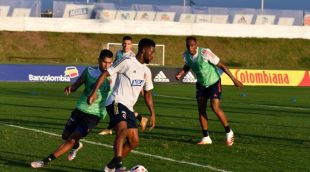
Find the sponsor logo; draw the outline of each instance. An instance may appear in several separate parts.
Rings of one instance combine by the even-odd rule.
[[[161,71],[155,76],[154,81],[155,82],[170,82],[170,81],[162,71]]]
[[[29,74],[28,77],[29,81],[34,81],[49,82],[70,82],[70,77],[68,77],[64,75],[55,76],[47,75],[37,75]]]
[[[243,16],[236,22],[239,24],[247,24],[248,23],[245,17]]]
[[[262,19],[262,24],[268,24],[269,23],[269,19],[268,18],[264,16]]]
[[[121,111],[122,116],[125,120],[127,117],[127,113],[125,111]]]
[[[88,10],[90,9],[86,8],[77,8],[79,9],[75,9],[69,10],[69,17],[71,17],[81,15],[87,15],[88,14]]]
[[[148,13],[144,13],[141,15],[141,19],[145,20],[149,20],[149,16]]]
[[[131,85],[132,86],[142,86],[144,82],[144,80],[132,80]]]
[[[167,14],[163,14],[160,16],[160,20],[163,21],[170,21],[171,19],[169,15]]]
[[[122,20],[126,20],[130,19],[130,13],[123,13],[122,12],[121,17]]]
[[[77,68],[74,66],[69,66],[68,68],[67,66],[64,72],[66,77],[67,76],[71,78],[74,78],[79,76],[79,74]]]
[[[188,72],[183,79],[182,82],[187,83],[193,83],[197,82],[197,80],[191,72]]]
[[[104,10],[103,15],[105,18],[109,18],[111,15],[110,11],[105,11]]]
[[[245,70],[236,70],[235,74],[236,78],[242,82],[243,83],[247,83],[247,84],[251,83],[260,84],[290,84],[290,79],[288,74],[287,73],[269,72],[264,71],[256,72]]]
[[[310,26],[310,14],[306,14],[308,15],[305,15],[304,20],[304,25],[306,26]]]

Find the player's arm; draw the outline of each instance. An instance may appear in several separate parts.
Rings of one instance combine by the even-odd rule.
[[[70,92],[75,92],[83,83],[84,85],[86,73],[87,71],[87,67],[83,72],[82,74],[72,85],[65,87],[64,91],[66,95],[68,95],[72,93]]]
[[[112,75],[114,75],[122,70],[124,70],[126,66],[126,59],[125,59],[118,61],[114,63],[113,64],[113,65],[108,68],[107,71],[103,72],[99,77],[90,95],[87,100],[87,102],[89,105],[93,103],[96,99],[96,94],[100,87],[102,85],[106,78]]]
[[[100,87],[104,82],[107,77],[111,75],[108,73],[110,72],[106,71],[102,73],[97,80],[97,81],[90,95],[87,100],[87,102],[89,105],[93,103],[96,99],[96,94]]]
[[[148,91],[144,90],[144,99],[148,109],[150,113],[150,130],[154,129],[155,128],[156,120],[156,116],[155,114],[153,100],[152,95],[152,91],[150,90]]]
[[[148,109],[150,113],[150,123],[149,121],[150,126],[150,130],[154,129],[155,127],[156,121],[156,117],[154,109],[153,99],[152,96],[152,91],[150,91],[154,88],[152,80],[152,74],[150,70],[148,68],[148,72],[147,70],[146,75],[145,82],[143,90],[144,94],[144,99]]]
[[[184,52],[183,57],[183,59],[185,63],[183,67],[175,76],[176,80],[180,80],[182,76],[190,70],[190,66],[188,65],[187,64],[186,59],[186,55]]]
[[[190,67],[186,64],[185,63],[183,67],[175,76],[175,78],[178,80],[180,80],[181,77],[190,70]]]
[[[242,88],[243,86],[242,82],[241,82],[235,78],[231,72],[228,68],[227,66],[220,62],[217,63],[219,64],[215,65],[220,68],[220,69],[224,71],[224,73],[226,73],[230,78],[233,82],[236,87]]]

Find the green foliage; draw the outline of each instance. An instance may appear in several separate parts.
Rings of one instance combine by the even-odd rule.
[[[209,169],[180,163],[181,160],[231,171],[310,171],[309,159],[310,139],[309,133],[310,111],[309,98],[310,90],[306,87],[247,87],[241,90],[228,86],[223,87],[222,107],[230,121],[230,125],[236,134],[235,145],[231,148],[225,147],[225,135],[224,130],[217,118],[208,106],[209,124],[210,135],[213,140],[213,144],[207,146],[195,145],[201,137],[201,130],[199,125],[195,97],[195,85],[160,85],[156,84],[154,91],[154,100],[157,117],[156,130],[140,133],[140,144],[137,151],[174,159],[179,161],[173,162],[131,153],[123,162],[125,166],[130,167],[137,164],[142,164],[150,171],[154,172],[177,171],[183,172],[214,171]],[[63,95],[63,88],[68,84],[54,83],[0,83],[0,90],[0,165],[1,171],[33,171],[29,165],[31,161],[40,159],[50,154],[62,142],[60,137],[52,136],[46,134],[7,126],[9,124],[55,133],[60,135],[75,103],[80,94],[81,90],[69,96]],[[102,171],[103,167],[113,157],[113,150],[109,148],[84,142],[84,147],[73,162],[66,161],[66,155],[48,165],[39,171]],[[86,140],[112,145],[114,136],[101,136],[96,133],[107,126],[107,117],[88,136]],[[139,99],[134,109],[147,117],[148,112],[143,99]]]

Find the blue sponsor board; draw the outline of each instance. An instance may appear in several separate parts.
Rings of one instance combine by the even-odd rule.
[[[87,66],[75,66],[53,65],[39,65],[19,64],[0,64],[0,81],[13,82],[74,82],[80,75],[86,67]]]

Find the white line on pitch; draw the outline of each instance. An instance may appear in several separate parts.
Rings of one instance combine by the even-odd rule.
[[[204,165],[192,162],[185,161],[181,160],[181,161],[170,158],[165,157],[157,155],[155,155],[138,151],[132,151],[132,153],[150,157],[162,160],[164,160],[172,162],[184,164],[199,167],[204,168],[215,171],[224,172],[231,172],[221,169],[219,169],[210,165]],[[12,127],[36,132],[41,133],[48,135],[59,137],[62,137],[56,133],[48,132],[41,130],[30,128],[20,126],[9,124],[4,124],[4,125]],[[87,143],[100,146],[111,148],[113,148],[114,147],[110,145],[97,142],[85,140],[86,139],[81,139],[81,141]]]
[[[271,105],[255,104],[250,104],[238,103],[234,103],[236,104],[249,105],[262,107],[277,108],[281,108],[295,110],[310,110],[310,108],[296,107],[283,106],[275,105]],[[185,97],[174,96],[164,95],[156,95],[159,97],[171,98],[175,99],[188,100],[195,100],[197,99]]]

